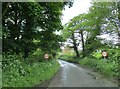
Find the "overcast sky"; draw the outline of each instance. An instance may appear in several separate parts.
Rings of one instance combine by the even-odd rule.
[[[89,9],[90,5],[91,7],[91,2],[90,4],[91,0],[74,0],[74,3],[72,7],[70,9],[67,5],[65,8],[65,10],[63,10],[62,22],[62,26],[63,25],[68,22],[69,22],[70,19],[75,18],[73,17],[80,15],[78,14],[87,13]]]

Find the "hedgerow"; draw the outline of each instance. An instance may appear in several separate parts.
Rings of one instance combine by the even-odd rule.
[[[59,64],[58,64],[57,60],[53,59],[55,60],[45,61],[39,62],[35,61],[35,59],[30,62],[28,62],[30,58],[29,59],[27,58],[26,60],[19,56],[15,55],[6,55],[8,56],[3,56],[3,61],[4,59],[2,67],[3,70],[2,73],[2,87],[33,87],[40,84],[41,83],[46,80],[49,80],[56,72],[59,68]]]

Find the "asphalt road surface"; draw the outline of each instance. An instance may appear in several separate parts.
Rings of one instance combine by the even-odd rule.
[[[96,73],[96,72],[91,71],[87,69],[85,69],[81,67],[71,63],[60,60],[59,61],[59,62],[61,66],[60,70],[55,76],[50,83],[48,87],[48,89],[50,89],[52,87],[117,87],[118,85],[117,83],[112,81],[108,80],[101,75]]]

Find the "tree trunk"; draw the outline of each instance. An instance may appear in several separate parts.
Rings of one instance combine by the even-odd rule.
[[[81,36],[82,46],[82,51],[86,50],[85,49],[85,47],[83,35],[83,31],[80,32]]]
[[[24,49],[24,58],[27,58],[29,53],[29,49],[30,48],[26,47]]]
[[[14,27],[15,34],[18,34],[13,37],[18,39],[15,40],[15,44],[18,45],[19,45],[19,32],[20,32],[18,28],[17,19],[18,21],[18,15],[17,17],[18,12],[16,11],[15,10],[14,22],[15,22]],[[19,55],[19,47],[16,47],[15,51],[17,55],[18,53]],[[16,5],[17,5],[17,4],[16,3]]]
[[[9,4],[10,3],[6,2],[6,5],[3,12],[2,17],[4,16],[8,9]]]
[[[119,19],[118,28],[118,40],[120,43],[120,0],[118,3],[117,1],[118,13],[118,21]],[[120,44],[117,45],[120,46]]]
[[[72,34],[73,46],[74,50],[76,54],[76,57],[79,58],[80,57],[78,49],[74,35],[74,33]]]
[[[117,1],[118,13],[118,21],[119,19],[118,28],[118,43],[119,41],[118,45],[120,48],[120,0],[118,3]],[[120,86],[120,77],[118,80],[118,86]]]

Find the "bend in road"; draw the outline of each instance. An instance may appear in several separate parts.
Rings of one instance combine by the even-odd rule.
[[[59,60],[60,66],[61,66],[60,70],[55,76],[50,83],[48,87],[48,89],[51,87],[117,87],[117,84],[114,83],[105,79],[99,78],[97,78],[93,75],[87,70],[80,67],[76,65],[65,61]]]

